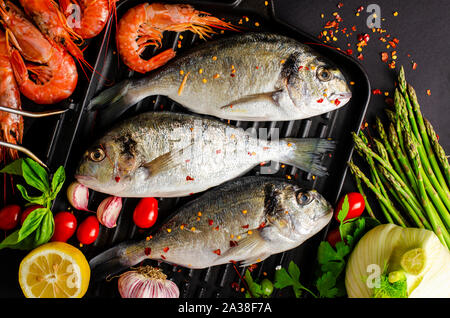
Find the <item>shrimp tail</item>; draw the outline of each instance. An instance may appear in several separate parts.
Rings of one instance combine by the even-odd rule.
[[[91,269],[93,280],[98,281],[103,280],[109,276],[116,274],[140,262],[146,258],[145,253],[145,248],[139,248],[137,244],[128,242],[124,242],[101,253],[90,260],[89,263]]]

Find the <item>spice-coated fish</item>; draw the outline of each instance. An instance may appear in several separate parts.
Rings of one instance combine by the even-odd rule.
[[[290,164],[318,176],[326,174],[326,168],[321,165],[321,155],[334,149],[335,141],[311,138],[298,139],[292,138],[277,140],[260,139],[250,132],[224,123],[219,120],[195,115],[166,112],[150,112],[141,114],[126,120],[111,130],[86,151],[76,172],[76,177],[79,182],[93,190],[121,197],[178,197],[200,192],[242,175],[261,163],[272,161]],[[261,174],[277,172],[265,167],[261,167]]]
[[[190,268],[203,268],[233,262],[242,262],[242,266],[259,262],[274,254],[295,248],[324,228],[332,216],[332,206],[315,190],[307,191],[290,182],[274,178],[253,176],[236,179],[207,192],[198,198],[181,207],[150,239],[137,242],[124,242],[96,256],[89,262],[95,279],[101,279],[110,274],[114,274],[147,259],[159,260]]]
[[[165,95],[193,112],[215,116],[223,119],[251,121],[283,121],[307,118],[335,110],[345,105],[351,99],[351,92],[341,71],[307,46],[285,36],[266,33],[249,33],[204,43],[170,62],[164,67],[141,79],[130,79],[104,91],[91,102],[90,109],[109,104],[102,115],[104,120],[109,120],[118,115],[147,96],[158,95]]]

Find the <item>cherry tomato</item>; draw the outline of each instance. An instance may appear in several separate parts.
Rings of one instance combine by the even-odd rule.
[[[0,210],[0,229],[3,230],[12,230],[18,225],[21,208],[19,205],[13,205],[15,204],[11,205],[8,205],[4,207]]]
[[[96,216],[93,215],[88,217],[79,225],[76,235],[80,243],[87,245],[93,243],[97,239],[99,232],[99,223]]]
[[[39,208],[43,208],[43,206],[39,205],[31,205],[33,206],[29,206],[22,212],[20,220],[20,223],[22,226],[25,220],[32,211]]]
[[[72,213],[68,212],[58,212],[54,217],[55,226],[55,230],[51,240],[52,241],[66,242],[70,238],[72,237],[75,232],[77,225],[77,221],[75,217]]]
[[[360,193],[356,192],[347,193],[349,205],[349,210],[347,215],[345,219],[344,220],[352,219],[360,216],[363,212],[365,208],[365,202],[363,197]],[[338,203],[338,204],[335,210],[334,216],[337,221],[339,221],[337,216],[342,207],[345,197],[346,196],[343,196]]]
[[[328,232],[327,236],[327,240],[333,248],[336,244],[342,240],[341,237],[340,233],[339,228],[336,228]]]
[[[147,198],[142,198],[139,202],[134,211],[133,216],[133,220],[136,225],[140,228],[149,228],[154,225],[157,219],[158,215],[158,201],[152,197]]]

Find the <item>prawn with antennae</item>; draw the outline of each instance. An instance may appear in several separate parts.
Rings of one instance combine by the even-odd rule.
[[[18,85],[21,93],[31,100],[38,104],[53,104],[61,101],[71,96],[76,87],[78,76],[76,65],[72,57],[61,47],[50,39],[48,39],[27,19],[25,15],[20,9],[10,2],[0,1],[0,17],[3,25],[13,39],[14,47],[11,47],[10,54],[10,62]]]
[[[58,0],[59,4],[62,11],[67,19],[67,23],[72,27],[73,31],[83,39],[88,39],[97,36],[104,28],[110,16],[114,14],[115,16],[116,8],[116,3],[118,0]]]
[[[202,39],[208,38],[211,34],[215,33],[214,28],[233,30],[238,31],[234,26],[215,17],[206,12],[196,10],[192,6],[184,4],[178,4],[144,3],[136,6],[127,11],[123,17],[119,20],[116,38],[119,54],[126,65],[133,70],[141,73],[145,73],[155,69],[165,64],[176,55],[175,51],[171,48],[166,50],[147,60],[142,57],[143,52],[147,46],[153,46],[160,47],[164,31],[170,31],[179,32],[186,31],[190,31],[198,35]]]
[[[83,38],[72,29],[68,24],[63,12],[61,12],[58,4],[53,0],[19,0],[26,14],[31,17],[43,35],[52,40],[69,52],[80,64],[80,66],[87,77],[88,77],[84,69],[84,66],[93,71],[93,67],[85,60],[83,52],[79,47],[83,42]]]

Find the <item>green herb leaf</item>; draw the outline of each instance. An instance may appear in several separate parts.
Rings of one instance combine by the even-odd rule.
[[[0,249],[7,248],[17,249],[22,250],[29,250],[33,248],[34,248],[34,238],[33,236],[29,236],[20,241],[18,240],[19,234],[19,230],[17,230],[11,234],[4,239],[0,244]]]
[[[332,298],[336,297],[339,293],[339,289],[335,287],[336,285],[336,277],[330,272],[326,272],[317,280],[316,285],[317,288],[319,292],[320,297],[328,298]]]
[[[342,204],[341,210],[338,213],[337,217],[341,224],[343,223],[348,214],[349,210],[349,202],[348,195],[345,195],[344,200]]]
[[[291,286],[293,289],[296,298],[300,298],[303,290],[307,291],[309,293],[314,297],[318,297],[307,288],[300,283],[300,270],[297,264],[291,261],[288,266],[288,271],[283,268],[278,269],[275,273],[275,277],[274,286],[276,288],[282,289]]]
[[[46,208],[39,208],[34,210],[28,215],[19,231],[19,235],[18,239],[19,241],[30,235],[33,232],[39,227],[41,222],[43,218],[49,210]]]
[[[254,281],[249,270],[247,269],[245,273],[244,278],[248,286],[249,290],[248,292],[247,290],[248,296],[245,297],[249,298],[253,297],[258,298],[262,296],[262,289],[260,285],[254,282]]]
[[[387,274],[383,274],[380,278],[380,286],[373,289],[373,298],[406,298],[408,297],[406,276],[399,280],[393,283],[390,282]]]
[[[44,206],[46,201],[46,195],[44,194],[38,197],[35,197],[29,196],[25,187],[19,184],[16,185],[16,186],[21,193],[23,198],[29,202],[33,204],[36,204]]]
[[[65,173],[63,166],[60,166],[53,176],[51,185],[51,189],[52,193],[51,196],[52,200],[55,199],[57,195],[62,187],[64,183],[66,178]]]
[[[27,184],[45,193],[50,192],[50,187],[48,179],[48,173],[43,167],[33,160],[26,157],[22,162],[22,174]]]
[[[53,216],[50,210],[48,210],[46,214],[45,214],[39,227],[36,229],[35,238],[34,242],[35,246],[39,246],[49,241],[53,235],[55,225]]]
[[[5,166],[0,172],[3,173],[22,176],[22,163],[23,159],[18,159]]]

